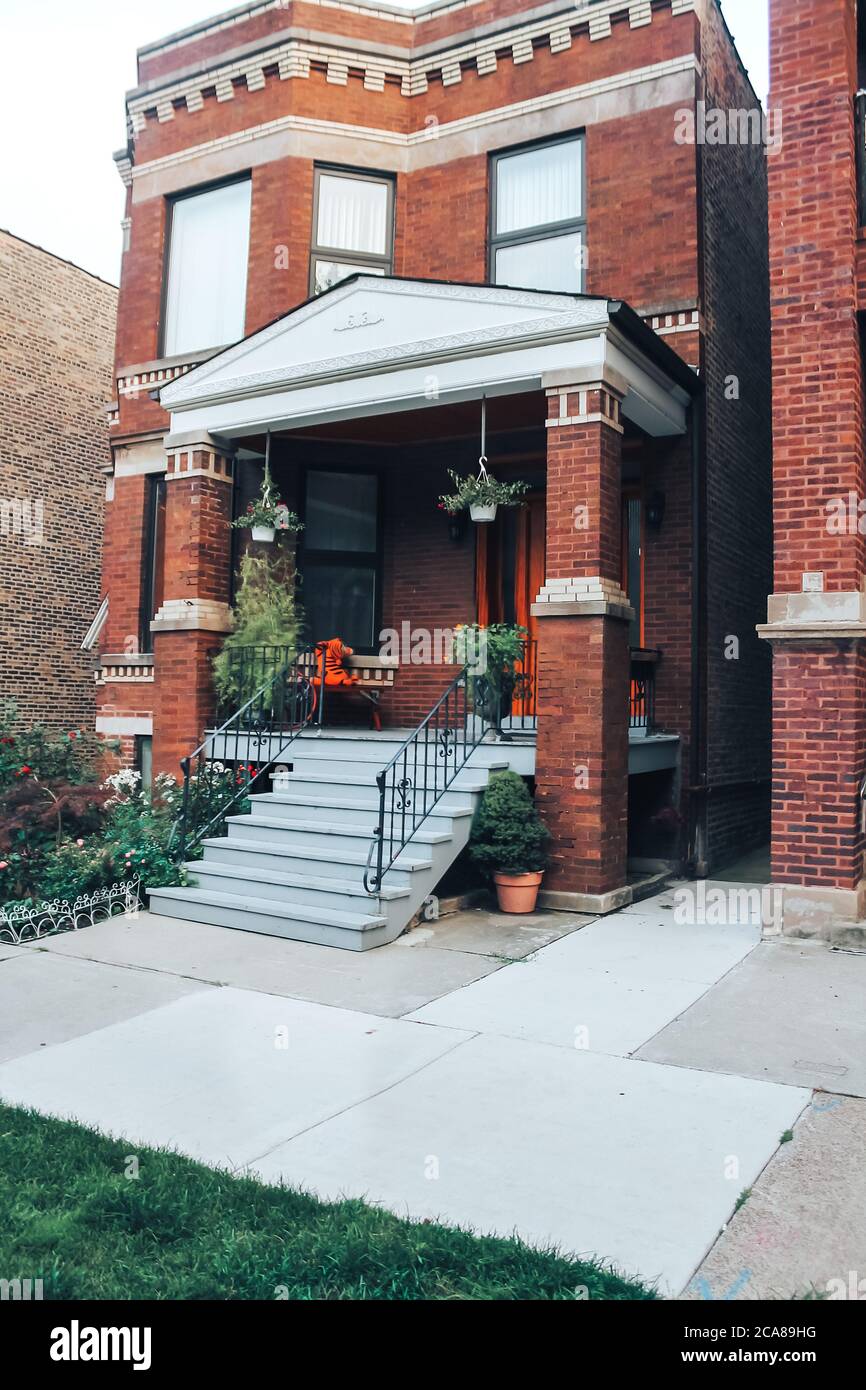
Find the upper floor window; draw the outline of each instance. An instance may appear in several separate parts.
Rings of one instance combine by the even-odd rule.
[[[165,357],[186,354],[231,344],[244,335],[250,216],[251,182],[245,179],[172,200],[170,210],[162,353]]]
[[[311,293],[320,293],[356,272],[380,275],[391,274],[393,261],[394,183],[391,178],[317,167],[315,174],[310,284]]]
[[[571,292],[582,292],[585,231],[583,160],[583,138],[572,136],[492,157],[491,250],[490,274],[492,283],[522,288]]]

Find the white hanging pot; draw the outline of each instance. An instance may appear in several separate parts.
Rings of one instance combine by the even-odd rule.
[[[275,528],[264,526],[253,526],[251,529],[253,540],[261,542],[273,543],[275,536]]]
[[[477,504],[470,504],[470,515],[473,522],[480,523],[489,523],[494,521],[497,513],[497,503],[487,505]]]

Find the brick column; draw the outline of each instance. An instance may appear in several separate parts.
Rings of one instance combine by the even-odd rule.
[[[782,888],[783,930],[790,935],[827,935],[835,922],[860,918],[866,906],[863,820],[858,788],[866,770],[866,523],[863,429],[863,357],[856,282],[858,219],[853,98],[857,85],[856,7],[847,0],[771,0],[771,106],[782,119],[782,145],[768,155],[774,388],[773,402],[775,578],[766,624],[758,632],[774,645],[772,878]]]
[[[153,622],[155,681],[153,753],[154,772],[166,771],[178,776],[180,759],[192,751],[202,740],[204,729],[215,713],[210,659],[231,625],[229,604],[230,584],[230,530],[233,471],[231,450],[226,443],[202,434],[169,436],[166,441],[167,453],[165,543],[165,599]]]
[[[553,836],[552,860],[545,880],[543,900],[547,906],[608,912],[629,899],[626,884],[628,773],[628,623],[634,615],[620,586],[622,391],[613,380],[577,382],[570,373],[567,382],[546,381],[548,402],[546,582],[531,611],[539,620],[539,718],[536,775],[539,809]]]

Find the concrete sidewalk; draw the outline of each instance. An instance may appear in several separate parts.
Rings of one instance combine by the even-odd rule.
[[[139,914],[0,955],[0,1097],[78,1119],[138,1143],[167,1144],[206,1161],[307,1187],[322,1196],[359,1195],[413,1217],[436,1217],[608,1259],[675,1296],[755,1298],[765,1286],[793,1295],[865,1245],[862,1194],[845,1188],[845,1149],[858,1138],[857,1120],[821,1129],[811,1172],[813,1086],[866,1095],[861,999],[866,959],[801,944],[760,943],[756,928],[676,926],[668,895],[600,920],[545,913],[523,920],[474,911],[413,932],[388,947],[361,955]],[[796,1256],[780,1234],[770,1241],[767,1266],[743,1280],[740,1240],[756,1240],[745,1220],[781,1221],[787,1205],[777,1186],[795,1151],[809,1172],[810,1192],[847,1216],[844,1242],[814,1224]],[[731,1222],[736,1199],[747,1188],[753,1195]],[[778,1146],[784,1131],[794,1128],[795,1144]],[[835,1143],[844,1152],[836,1164],[825,1149]]]

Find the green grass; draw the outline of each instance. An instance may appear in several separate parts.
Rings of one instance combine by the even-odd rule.
[[[300,1192],[239,1179],[163,1150],[145,1149],[28,1111],[0,1106],[0,1279],[44,1279],[44,1298],[106,1299],[501,1300],[654,1299],[653,1290],[622,1278],[605,1266],[527,1247],[518,1240],[483,1237],[432,1222],[411,1223],[355,1200],[326,1204]],[[127,1177],[130,1155],[138,1159],[139,1177]]]

